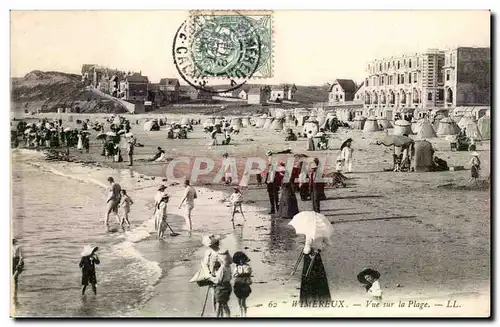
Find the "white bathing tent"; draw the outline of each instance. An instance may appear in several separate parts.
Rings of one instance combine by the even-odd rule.
[[[363,131],[365,133],[369,133],[376,132],[380,130],[377,120],[374,116],[369,116],[371,117],[367,118],[364,124]]]
[[[413,134],[411,127],[411,123],[405,120],[397,120],[395,123],[393,134],[396,135],[409,135]]]

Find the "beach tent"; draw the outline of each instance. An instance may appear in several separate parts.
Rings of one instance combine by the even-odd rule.
[[[318,124],[320,128],[324,128],[324,126],[327,120],[326,116],[323,114],[319,115],[318,115],[316,119],[318,122]]]
[[[154,121],[152,120],[148,121],[146,121],[143,126],[143,130],[146,131],[151,131],[152,128],[154,124]]]
[[[214,123],[216,124],[214,125],[221,125],[221,127],[224,123],[224,119],[223,119],[219,117],[217,118],[216,118]]]
[[[256,123],[255,127],[260,128],[262,128],[264,125],[266,121],[266,117],[261,117],[263,116],[256,118]]]
[[[240,118],[233,118],[231,122],[231,126],[238,129],[242,127],[242,119]]]
[[[422,139],[433,138],[437,137],[437,136],[431,123],[426,119],[424,119],[419,121],[418,126],[416,133],[417,133],[417,138]]]
[[[365,122],[364,124],[363,131],[364,133],[368,133],[375,132],[380,130],[377,120],[374,116],[370,116]]]
[[[113,124],[117,126],[119,126],[121,123],[121,117],[117,115],[113,120],[112,124]]]
[[[490,117],[488,116],[483,116],[477,121],[478,128],[483,140],[487,140],[491,139],[491,134]]]
[[[212,126],[215,124],[215,119],[212,117],[205,119],[202,125],[203,127],[207,127]]]
[[[310,113],[306,110],[304,109],[300,109],[295,111],[295,116],[298,121],[298,126],[303,126],[305,122],[305,117]]]
[[[379,118],[381,119],[377,119],[377,124],[383,128],[384,129],[388,129],[393,127],[390,121],[385,118]]]
[[[412,165],[416,173],[417,172],[427,172],[432,170],[433,164],[433,160],[434,150],[431,143],[425,140],[418,140],[414,142],[415,155],[412,161]]]
[[[439,126],[440,121],[444,118],[447,118],[444,115],[440,114],[438,115],[434,118],[433,125],[434,129],[437,130]]]
[[[365,117],[361,116],[356,116],[354,119],[353,129],[363,130],[366,119]]]
[[[451,118],[447,117],[444,117],[446,118],[441,119],[437,130],[436,133],[438,136],[449,135],[455,135],[459,134],[460,130],[460,129],[456,123]]]
[[[285,111],[282,109],[275,109],[274,112],[274,117],[277,118],[285,118]]]
[[[311,134],[314,136],[318,133],[319,129],[319,126],[317,121],[315,120],[309,120],[304,124],[303,128],[303,132],[307,134]]]
[[[251,117],[244,117],[241,119],[241,123],[242,127],[247,127],[251,125],[250,118]]]
[[[190,123],[191,123],[189,118],[187,117],[183,117],[180,122],[181,125],[190,125]]]
[[[411,128],[413,133],[416,134],[417,134],[418,130],[417,130],[419,123],[414,117],[411,122]]]
[[[264,129],[268,129],[270,128],[272,123],[274,119],[273,117],[270,117],[266,118],[266,120],[263,126]]]
[[[478,140],[482,140],[482,136],[476,123],[472,120],[470,120],[468,124],[465,126],[466,136],[470,138],[471,139]]]
[[[463,130],[468,124],[474,121],[474,120],[471,116],[467,115],[464,115],[457,123],[458,127]]]
[[[395,123],[395,125],[393,133],[395,135],[409,135],[413,134],[411,127],[411,123],[405,120],[397,120]]]
[[[272,123],[270,128],[273,130],[278,131],[282,131],[284,128],[284,119],[282,118],[278,119],[275,119]]]

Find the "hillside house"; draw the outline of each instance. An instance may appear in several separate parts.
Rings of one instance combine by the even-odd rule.
[[[247,103],[250,104],[261,104],[267,102],[268,97],[266,93],[263,88],[252,88],[248,91],[247,96]]]
[[[180,95],[180,84],[178,79],[174,78],[162,78],[159,83],[159,91],[164,95],[166,103],[174,103],[179,101]]]
[[[198,98],[198,90],[195,88],[189,85],[181,85],[179,89],[180,92],[179,93],[180,98],[184,99],[195,100]]]
[[[147,76],[144,76],[139,73],[135,73],[125,77],[124,81],[120,82],[120,97],[124,100],[132,102],[143,102],[148,100],[148,87],[149,81]]]
[[[344,103],[347,101],[353,101],[357,88],[356,84],[353,80],[347,79],[336,79],[332,84],[329,91],[329,103]]]
[[[295,94],[297,90],[297,88],[294,83],[293,85],[286,84],[279,84],[281,85],[276,85],[271,87],[271,91],[270,98],[271,101],[283,100],[287,100],[290,101],[295,99]]]

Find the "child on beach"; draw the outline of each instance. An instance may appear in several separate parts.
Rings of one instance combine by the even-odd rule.
[[[216,313],[217,317],[224,317],[224,315],[230,318],[230,310],[228,304],[232,289],[231,284],[232,275],[231,268],[231,263],[232,259],[229,254],[228,250],[220,251],[218,253],[218,260],[221,264],[220,268],[216,272],[215,277],[211,277],[210,279],[214,284],[214,298],[216,305]]]
[[[474,151],[474,152],[471,153],[472,157],[471,162],[470,160],[471,168],[471,177],[469,181],[469,183],[477,181],[477,180],[479,177],[480,164],[479,155],[478,153]]]
[[[96,253],[99,247],[93,247],[86,245],[81,254],[81,260],[79,264],[80,269],[82,269],[82,286],[83,284],[82,292],[82,296],[85,295],[86,287],[90,284],[95,295],[96,293],[96,286],[97,282],[96,278],[95,265],[101,263]]]
[[[233,276],[235,277],[234,286],[234,293],[238,299],[238,303],[240,307],[241,317],[246,317],[247,311],[246,300],[250,294],[251,290],[250,286],[252,282],[251,278],[252,270],[249,264],[250,260],[244,252],[238,251],[233,256],[233,261],[236,266],[235,272]]]
[[[122,215],[121,226],[123,226],[125,221],[130,228],[130,223],[128,217],[128,215],[130,211],[130,207],[133,203],[132,199],[128,196],[126,190],[122,189],[121,192],[121,198],[120,205],[119,205],[122,209]]]
[[[362,271],[358,274],[357,278],[364,286],[367,292],[373,297],[377,300],[382,300],[382,290],[379,283],[380,274],[378,271],[368,268]]]
[[[161,239],[164,237],[165,230],[167,229],[167,204],[169,200],[169,196],[166,194],[164,194],[161,199],[157,207],[156,216],[157,225],[159,226],[158,231],[158,238]]]
[[[232,210],[231,221],[234,222],[234,217],[236,212],[239,211],[245,221],[246,221],[246,218],[245,218],[243,213],[242,206],[243,197],[239,189],[240,188],[234,187],[234,191],[231,195],[229,201],[230,201],[232,206]]]

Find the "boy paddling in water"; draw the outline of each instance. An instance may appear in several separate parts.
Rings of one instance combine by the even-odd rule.
[[[101,263],[96,253],[99,247],[93,247],[86,245],[81,254],[82,257],[79,266],[82,270],[82,286],[83,284],[82,292],[82,296],[85,295],[86,288],[90,284],[95,295],[97,291],[96,288],[97,281],[96,278],[95,265]]]
[[[120,202],[121,196],[121,188],[119,184],[115,183],[113,178],[109,176],[108,181],[110,185],[110,186],[108,190],[107,207],[107,209],[105,219],[105,223],[109,230],[109,215],[113,212],[115,213],[118,223],[120,223],[120,220],[117,214],[118,212],[118,207]]]

